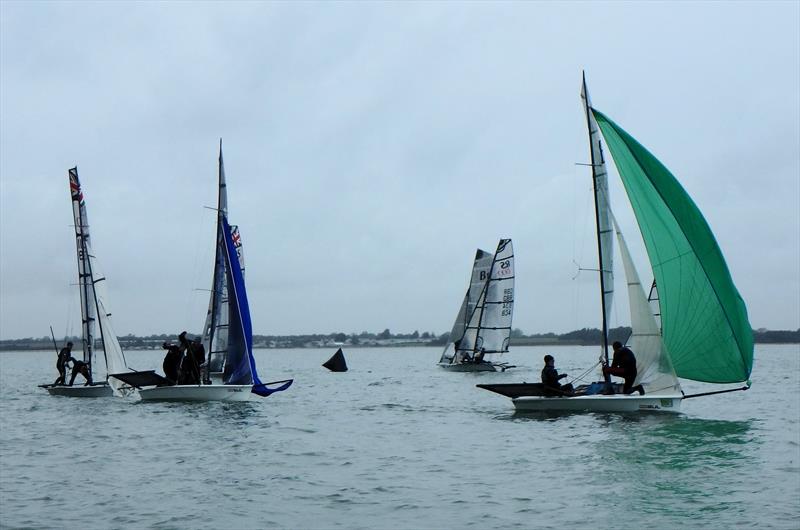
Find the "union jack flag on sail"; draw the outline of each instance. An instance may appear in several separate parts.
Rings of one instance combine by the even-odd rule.
[[[73,201],[83,202],[83,196],[78,177],[77,167],[76,167],[69,170],[70,187],[71,195]]]
[[[244,265],[242,243],[238,225],[231,225],[230,227],[231,239],[233,243],[240,265],[242,271],[243,273],[245,268]]]

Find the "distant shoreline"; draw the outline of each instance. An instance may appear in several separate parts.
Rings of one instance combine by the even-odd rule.
[[[325,335],[271,336],[254,336],[253,348],[258,349],[349,348],[377,348],[430,347],[443,347],[447,341],[447,336],[419,338],[408,336],[345,336],[343,341],[333,339],[337,334]],[[562,336],[533,336],[511,337],[510,347],[521,346],[600,346],[599,330],[582,330],[566,334],[569,338]],[[52,351],[54,346],[51,338],[0,340],[0,351]],[[126,350],[160,350],[163,342],[175,342],[174,337],[164,335],[144,337],[129,336],[119,337],[121,346]],[[760,330],[754,332],[754,344],[800,344],[800,331],[774,331]],[[617,340],[613,335],[621,336],[623,341],[630,334],[623,328],[617,328],[621,331],[612,334],[611,340]],[[61,348],[64,339],[59,339],[58,343]],[[73,342],[79,342],[78,337],[72,337]],[[573,338],[576,334],[585,336],[579,338]]]

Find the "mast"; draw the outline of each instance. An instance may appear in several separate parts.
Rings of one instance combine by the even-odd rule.
[[[87,242],[89,235],[87,231],[88,227],[85,217],[85,205],[78,176],[77,166],[68,170],[70,185],[70,191],[73,209],[73,219],[75,226],[76,245],[78,266],[78,282],[81,298],[82,333],[83,343],[83,361],[89,364],[89,373],[92,374],[92,357],[94,343],[93,328],[95,317],[91,314],[90,295],[93,299],[93,285],[89,263],[89,254]],[[90,282],[92,282],[92,289],[91,296],[89,290]]]
[[[110,319],[111,313],[107,310],[105,291],[102,283],[105,279],[92,252],[86,207],[78,176],[77,168],[71,168],[69,172],[70,185],[76,235],[82,320],[82,334],[84,345],[84,362],[88,363],[90,377],[94,374],[95,340],[95,320],[99,329],[105,364],[106,380],[113,387],[114,393],[118,393],[121,384],[110,381],[108,375],[112,373],[118,373],[128,369],[124,356]]]
[[[592,123],[588,91],[585,78],[585,72],[582,72],[582,96],[587,123],[589,137],[595,211],[596,230],[598,253],[598,269],[600,281],[600,290],[602,321],[602,348],[606,364],[609,364],[608,343],[608,329],[606,295],[613,292],[613,283],[610,291],[606,291],[605,278],[606,271],[604,267],[602,238],[604,231],[610,232],[607,227],[601,227],[601,223],[599,199],[599,179],[604,178],[606,174],[601,149],[598,149],[599,160],[596,159],[594,145],[595,135],[599,134],[599,129],[593,128]],[[610,383],[610,376],[606,375],[606,382]],[[598,147],[600,147],[598,138]]]
[[[220,263],[223,258],[220,246],[225,243],[223,231],[223,217],[227,212],[227,201],[222,148],[222,141],[220,137],[219,146],[218,169],[218,195],[214,269],[212,280],[211,296],[209,306],[209,314],[207,324],[208,342],[206,364],[206,383],[210,383],[210,377],[208,373],[211,368],[212,355],[216,353],[213,348],[216,329],[219,321],[220,301],[221,292],[219,278],[223,273],[220,269]]]

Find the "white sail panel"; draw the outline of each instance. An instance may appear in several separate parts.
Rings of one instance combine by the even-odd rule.
[[[440,362],[453,361],[456,348],[454,344],[460,344],[466,331],[468,322],[474,312],[477,305],[480,294],[487,281],[493,261],[493,256],[491,253],[478,249],[474,259],[469,288],[465,295],[453,326],[450,333],[450,337],[440,360]]]
[[[212,276],[212,284],[207,315],[203,330],[202,343],[207,351],[208,359],[208,373],[223,373],[229,345],[229,295],[226,277],[227,269],[224,255],[225,235],[222,226],[222,218],[227,215],[227,189],[221,143],[220,147],[218,165],[218,188],[217,231],[214,268]],[[231,230],[242,273],[244,273],[244,265],[243,252],[238,226],[232,225]]]
[[[69,170],[70,190],[76,241],[76,246],[78,269],[78,286],[80,294],[80,299],[82,326],[82,341],[83,361],[93,364],[93,356],[95,333],[96,311],[94,303],[94,289],[89,258],[91,254],[91,247],[89,226],[85,203],[76,167]]]
[[[651,309],[621,230],[612,215],[612,220],[617,236],[627,281],[631,318],[632,336],[627,343],[636,356],[638,374],[634,385],[642,384],[647,394],[669,393],[673,394],[680,391],[680,387],[668,354],[657,323]]]
[[[477,351],[484,350],[488,353],[503,352],[508,351],[513,313],[515,275],[514,270],[514,261],[513,246],[510,239],[502,239],[499,244],[496,252],[489,282],[487,283],[483,309],[480,322],[480,329],[476,344]]]
[[[102,330],[102,339],[106,363],[107,372],[105,375],[117,373],[129,372],[122,349],[111,321],[111,315],[106,308],[106,303],[102,296],[98,295],[97,303],[99,315],[99,323]],[[121,381],[112,377],[108,378],[108,382],[116,395],[121,395],[121,388],[126,385]]]
[[[477,353],[483,350],[486,353],[500,353],[508,350],[513,312],[514,286],[514,265],[513,246],[510,239],[502,239],[499,244],[495,254],[489,278],[485,285],[458,349]]]
[[[605,312],[603,316],[604,322],[608,323],[613,301],[614,282],[613,275],[613,232],[610,220],[610,202],[607,171],[602,146],[600,129],[593,115],[590,111],[591,103],[584,79],[581,94],[587,119],[590,138],[591,157],[596,203],[597,227],[599,243],[599,262],[601,267],[603,306]]]
[[[125,384],[113,378],[108,379],[108,374],[128,371],[123,352],[111,322],[110,313],[107,308],[108,299],[105,287],[105,279],[91,248],[88,220],[85,203],[78,176],[77,167],[69,170],[70,187],[75,225],[79,276],[78,284],[80,289],[82,322],[82,336],[84,351],[84,361],[89,362],[89,368],[93,380],[98,382],[107,379],[115,394],[120,395],[119,389]],[[95,349],[96,335],[94,331],[98,328],[103,348],[103,363],[98,362],[101,354]]]

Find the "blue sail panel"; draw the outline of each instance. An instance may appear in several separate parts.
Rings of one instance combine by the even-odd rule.
[[[253,384],[252,392],[265,397],[272,393],[284,390],[292,384],[292,380],[282,381],[283,385],[272,389],[268,388],[259,379],[252,351],[252,327],[248,303],[243,276],[227,217],[223,215],[222,219],[225,244],[226,273],[228,285],[229,324],[228,359],[222,381],[226,384]]]
[[[228,298],[229,324],[227,361],[223,375],[223,383],[228,384],[253,384],[253,366],[250,359],[252,347],[252,330],[248,303],[236,252],[227,219],[223,215],[222,228],[226,266],[226,275]]]

